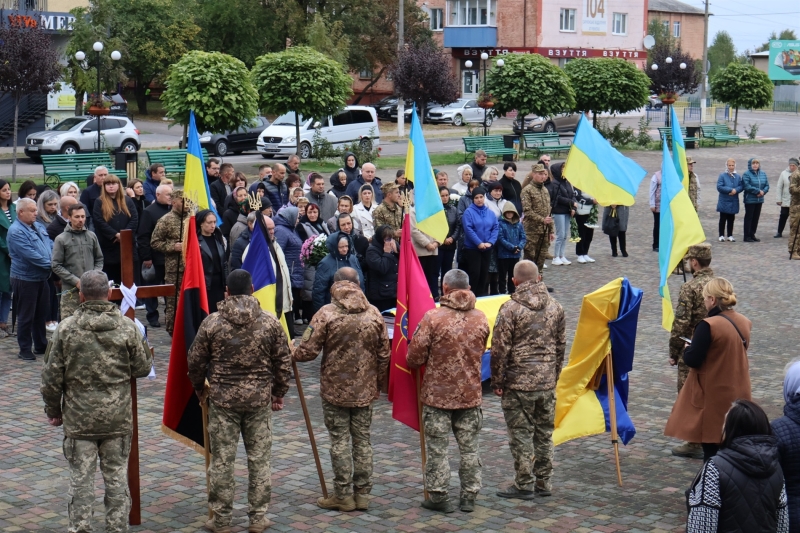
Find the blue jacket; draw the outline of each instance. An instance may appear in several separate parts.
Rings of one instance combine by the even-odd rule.
[[[753,159],[748,160],[748,171],[743,174],[742,178],[744,190],[744,204],[764,203],[764,196],[756,196],[762,190],[765,196],[769,189],[769,185],[767,175],[761,170],[755,171],[751,168]]]
[[[482,243],[490,243],[494,246],[498,237],[498,220],[492,211],[487,206],[478,207],[473,202],[465,211],[462,217],[462,226],[465,237],[464,244],[464,249],[477,249],[478,245]]]
[[[345,194],[351,197],[354,203],[360,203],[360,199],[359,190],[366,182],[360,174],[355,180],[348,184]],[[371,184],[374,193],[373,198],[373,205],[379,205],[383,199],[383,194],[381,190],[382,183],[379,177],[375,177]]]
[[[249,245],[251,238],[251,234],[249,227],[245,227],[235,242],[231,247],[231,250],[229,262],[229,270],[241,269],[243,261],[242,259],[245,250]]]
[[[358,272],[362,292],[365,292],[364,276],[354,250],[354,242],[350,236],[339,232],[337,232],[328,237],[326,244],[329,253],[316,267],[313,292],[313,300],[314,312],[317,312],[324,305],[331,303],[330,289],[333,284],[333,277],[337,270],[344,267],[351,267]],[[341,256],[338,252],[338,244],[339,238],[344,235],[347,236],[350,243],[347,255]]]
[[[52,242],[47,234],[45,227],[40,222],[34,222],[32,228],[17,219],[8,228],[7,241],[11,263],[11,278],[29,281],[44,281],[48,279],[51,273]]]
[[[719,197],[716,211],[721,213],[732,214],[736,214],[740,211],[739,199],[739,195],[744,189],[743,181],[739,174],[735,173],[729,175],[726,171],[719,175],[717,182],[717,189],[719,193]],[[730,196],[731,190],[736,190],[736,195]]]
[[[507,202],[503,209],[503,215],[499,222],[499,227],[497,243],[497,253],[499,259],[518,259],[522,250],[527,242],[527,238],[518,214],[512,202]],[[514,216],[510,223],[505,217],[506,212],[513,212]]]
[[[778,446],[788,500],[790,531],[795,532],[800,531],[800,395],[794,395],[791,402],[784,405],[784,416],[772,421],[772,427],[778,442]]]
[[[144,195],[148,205],[156,201],[156,188],[160,185],[160,181],[153,180],[149,168],[145,172],[146,179],[143,185]]]
[[[287,266],[291,275],[291,284],[292,288],[303,289],[304,272],[304,268],[300,260],[300,253],[303,242],[295,230],[295,224],[299,210],[295,207],[286,207],[281,209],[273,219],[275,226],[275,240],[281,248],[284,254]]]

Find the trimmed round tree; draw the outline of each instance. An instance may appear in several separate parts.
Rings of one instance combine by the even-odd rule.
[[[574,109],[581,112],[593,112],[593,125],[596,126],[597,113],[624,113],[643,107],[648,101],[650,78],[632,63],[620,58],[604,58],[594,59],[582,58],[568,62],[564,69],[575,92],[576,103]]]
[[[161,98],[170,117],[180,124],[186,126],[189,122],[190,111],[194,111],[199,132],[207,131],[218,133],[239,128],[257,115],[257,102],[258,96],[252,84],[249,71],[242,61],[226,54],[218,52],[191,51],[170,67],[166,82],[166,89]]]
[[[669,42],[658,42],[648,55],[646,73],[651,81],[651,88],[660,96],[676,97],[682,94],[693,94],[699,86],[701,74],[697,67],[695,60],[687,53],[683,52],[679,42],[674,46]],[[653,70],[653,64],[657,64],[657,69]],[[685,64],[685,68],[681,69],[680,64]],[[667,62],[667,58],[671,58],[671,62]]]
[[[312,117],[321,119],[334,114],[344,107],[348,98],[352,95],[353,79],[346,73],[342,64],[311,48],[305,47],[293,47],[284,51],[263,55],[257,58],[251,73],[253,83],[257,90],[259,107],[266,114],[280,115],[291,111],[295,111],[296,143],[297,149],[296,153],[300,154],[300,130],[299,115],[308,118]]]
[[[483,93],[491,96],[494,103],[493,111],[495,115],[504,116],[515,109],[522,121],[529,113],[544,117],[571,110],[575,108],[575,93],[565,72],[549,60],[538,54],[509,54],[493,60],[494,66],[487,74],[487,80]],[[504,64],[501,68],[497,66],[498,59],[503,59]]]
[[[735,108],[734,132],[738,129],[738,108],[756,109],[768,106],[773,102],[773,84],[767,74],[750,65],[731,63],[716,74],[710,81],[710,93],[712,98],[725,103]]]

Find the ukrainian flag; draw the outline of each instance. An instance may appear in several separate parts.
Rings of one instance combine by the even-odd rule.
[[[204,163],[198,131],[196,125],[194,112],[190,110],[190,119],[188,131],[187,142],[186,165],[184,187],[184,196],[189,199],[197,206],[198,210],[210,209],[215,213],[217,221],[217,226],[221,225],[222,221],[217,210],[214,206],[210,196],[209,186]]]
[[[416,112],[416,105],[413,106],[412,121],[408,145],[405,172],[406,178],[414,183],[414,193],[417,228],[441,243],[446,239],[448,230],[448,224],[441,200],[421,127]]]
[[[688,195],[680,181],[673,161],[670,157],[666,140],[663,140],[663,152],[661,174],[660,230],[659,239],[659,258],[660,280],[659,290],[662,301],[662,327],[671,332],[674,315],[667,282],[669,275],[682,260],[689,247],[704,241],[705,237],[701,224]]]
[[[635,197],[640,183],[647,173],[642,167],[616,150],[591,125],[584,115],[582,115],[565,165],[564,174],[572,185],[580,189],[597,200],[600,205],[621,205],[630,206],[635,203]]]
[[[686,160],[685,146],[677,116],[674,106],[670,106],[670,114],[672,143],[673,159],[674,165],[678,175],[679,180],[683,185],[687,193],[689,189],[689,178],[688,167]]]

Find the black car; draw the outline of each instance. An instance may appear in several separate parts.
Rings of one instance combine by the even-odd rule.
[[[388,96],[370,105],[370,107],[373,107],[379,120],[389,120],[392,110],[396,111],[396,106],[399,98],[395,96]]]
[[[259,135],[271,124],[267,118],[259,116],[254,118],[250,125],[242,127],[234,131],[229,131],[219,134],[213,134],[209,132],[205,132],[200,135],[200,142],[202,147],[207,149],[209,153],[222,157],[232,153],[237,155],[245,151],[257,151],[256,145]]]

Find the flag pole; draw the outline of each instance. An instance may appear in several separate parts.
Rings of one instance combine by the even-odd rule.
[[[609,410],[610,426],[615,458],[617,477],[619,486],[623,486],[622,479],[619,452],[616,413],[614,380],[613,375],[613,367],[611,353],[609,352],[606,357],[606,366],[609,406]]]
[[[292,367],[295,377],[298,394],[303,412],[313,454],[321,486],[322,493],[324,498],[328,498],[328,494],[323,472],[317,447],[303,391],[299,372],[295,361],[292,361]]]
[[[417,402],[419,422],[419,432],[421,451],[421,462],[423,477],[423,489],[424,499],[429,500],[427,488],[425,488],[425,478],[426,460],[427,462],[423,421],[421,395],[421,374],[419,369],[415,369],[415,377],[417,397]]]
[[[208,427],[208,399],[205,401],[200,403],[202,414],[204,450],[206,479],[207,497],[210,493],[210,477],[209,473],[210,461],[210,447]],[[209,519],[213,518],[213,513],[209,500],[208,507],[208,517]],[[208,385],[206,381],[206,388]]]

